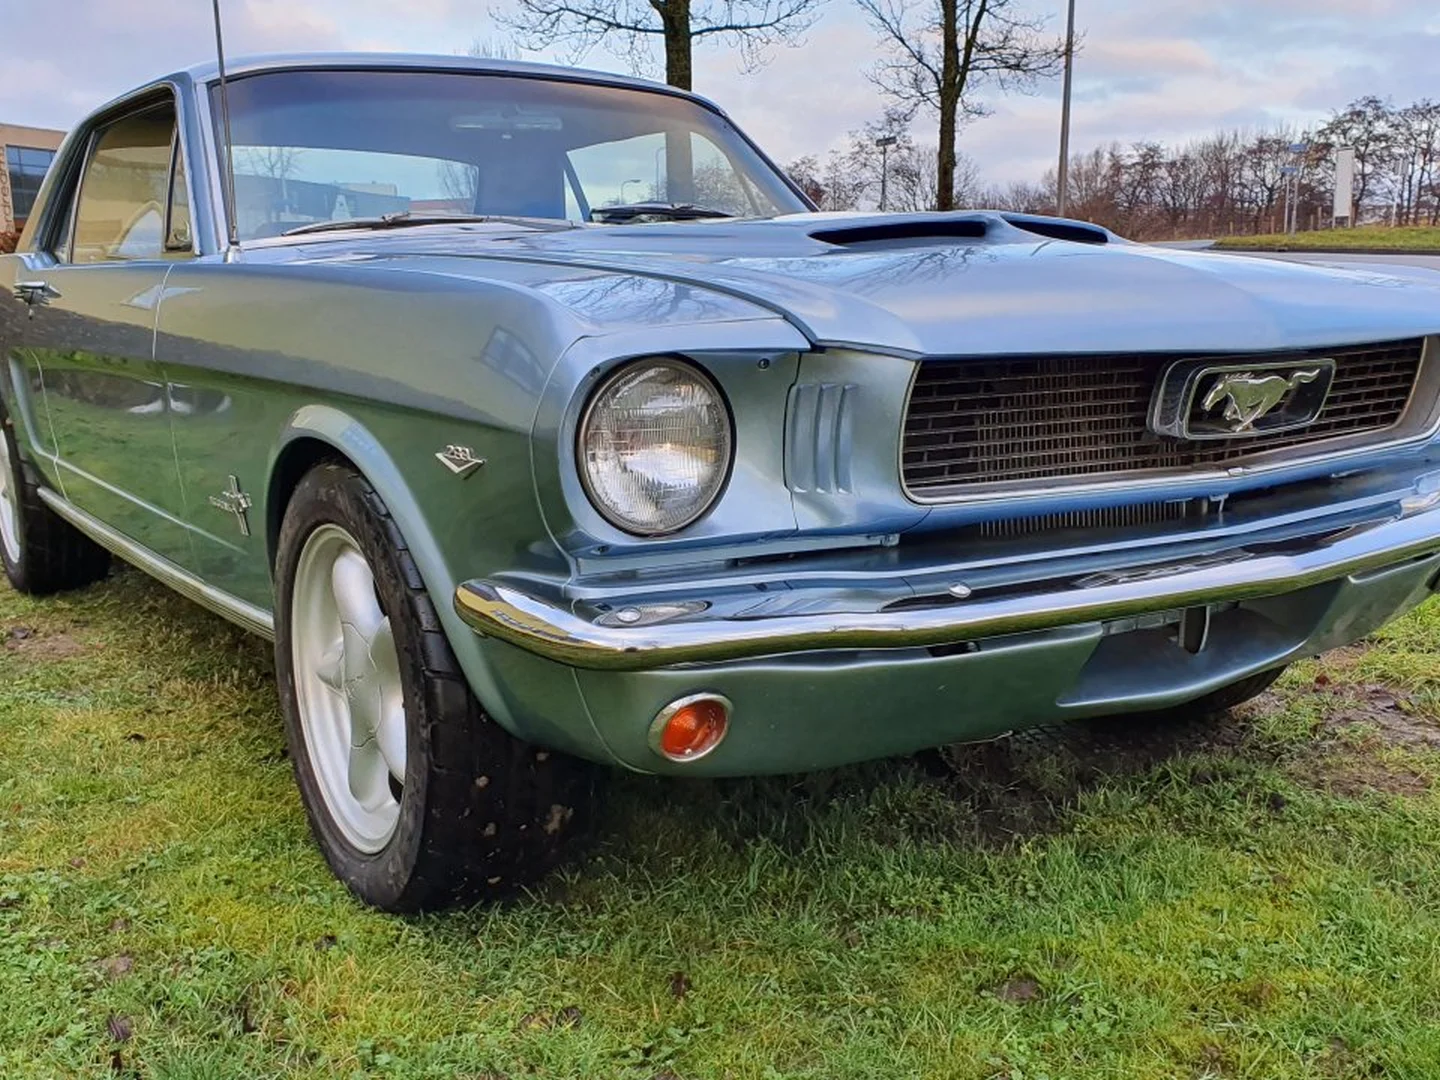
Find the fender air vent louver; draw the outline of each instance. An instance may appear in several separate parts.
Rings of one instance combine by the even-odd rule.
[[[840,228],[816,230],[810,234],[816,240],[839,246],[892,241],[982,239],[986,236],[987,226],[986,221],[971,219],[930,221],[910,219]]]

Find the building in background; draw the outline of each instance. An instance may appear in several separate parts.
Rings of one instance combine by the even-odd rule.
[[[0,233],[20,231],[31,210],[41,182],[63,139],[65,132],[0,123]]]

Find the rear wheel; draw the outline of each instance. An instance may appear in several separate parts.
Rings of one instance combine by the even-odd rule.
[[[595,771],[586,763],[524,744],[486,715],[462,675],[408,549],[380,498],[359,474],[341,464],[321,464],[303,478],[288,505],[278,543],[276,660],[285,722],[298,783],[313,831],[332,870],[364,901],[383,910],[407,912],[440,907],[457,900],[496,898],[536,881],[561,861],[591,817]]]
[[[82,587],[103,577],[109,568],[109,553],[54,513],[40,498],[38,479],[20,457],[13,425],[6,411],[0,405],[0,557],[7,579],[19,592],[41,595]]]

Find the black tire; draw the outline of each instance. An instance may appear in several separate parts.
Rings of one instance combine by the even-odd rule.
[[[364,902],[384,911],[407,913],[436,909],[461,901],[499,899],[539,880],[562,861],[586,832],[593,813],[598,770],[591,764],[521,742],[492,720],[478,702],[460,670],[405,541],[380,497],[356,471],[339,462],[319,464],[302,479],[287,506],[277,546],[276,668],[285,727],[297,780],[313,833],[332,871]],[[349,843],[329,811],[314,772],[299,713],[292,634],[292,599],[297,567],[307,537],[324,524],[339,525],[356,540],[371,569],[381,610],[389,617],[399,661],[406,723],[406,758],[398,824],[385,847],[370,855]]]
[[[1285,666],[1249,676],[1196,700],[1158,714],[1161,720],[1173,718],[1183,721],[1191,721],[1221,715],[1258,696],[1270,688],[1285,671]]]
[[[17,591],[32,595],[46,595],[83,587],[103,578],[110,567],[110,554],[52,511],[39,497],[39,477],[20,455],[13,424],[4,407],[0,404],[0,433],[6,452],[0,468],[8,461],[10,489],[14,494],[18,557],[0,541],[0,557],[7,579]]]

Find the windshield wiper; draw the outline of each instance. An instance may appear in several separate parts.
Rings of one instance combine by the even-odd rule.
[[[408,210],[383,215],[348,219],[311,222],[284,231],[280,235],[289,236],[329,231],[338,231],[350,229],[383,229],[455,222],[471,222],[497,220],[492,216],[458,212],[437,212],[415,213]]]
[[[734,218],[734,214],[725,211],[689,203],[643,202],[591,208],[590,217],[592,222],[614,224],[630,222],[640,218],[654,217],[669,220],[688,220]]]

